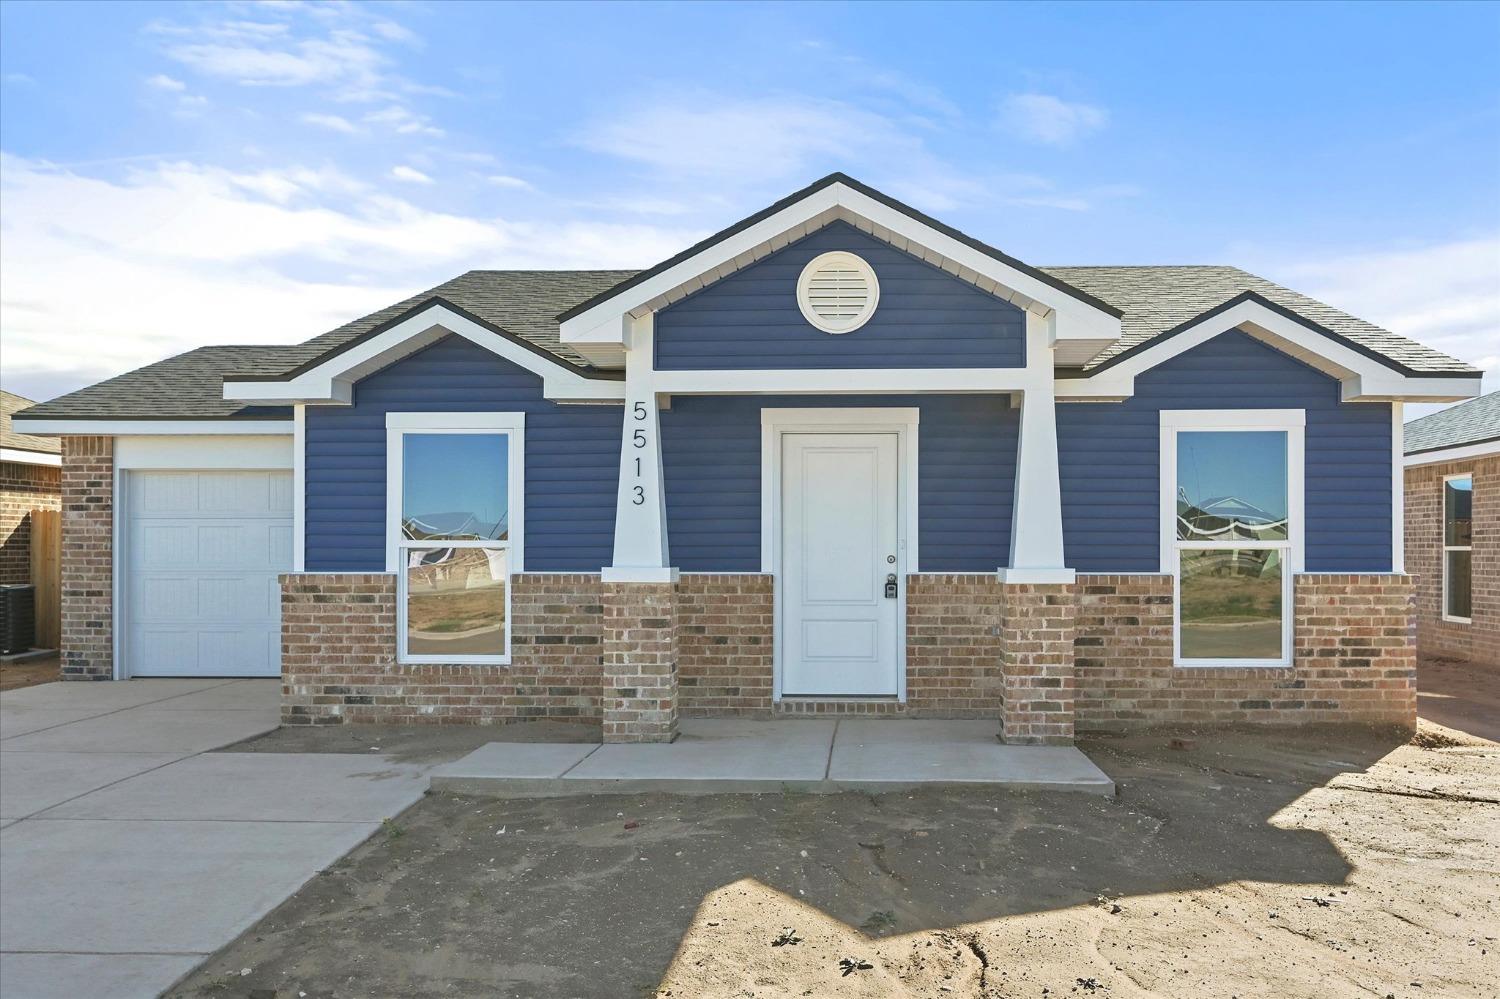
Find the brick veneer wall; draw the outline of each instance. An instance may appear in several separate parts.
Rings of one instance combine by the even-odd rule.
[[[611,583],[603,585],[603,683],[602,718],[605,743],[669,742],[676,738],[679,714],[678,685],[678,617],[675,583]]]
[[[1002,584],[1002,626],[1004,689],[1001,719],[1001,738],[1008,744],[1071,745],[1074,738],[1076,705],[1074,667],[1077,600],[1074,584]]]
[[[58,510],[61,504],[60,467],[7,461],[0,463],[0,584],[24,584],[30,581],[30,546],[31,530],[30,513],[34,510]]]
[[[512,579],[512,666],[396,664],[396,577],[392,574],[287,574],[282,576],[283,724],[378,723],[492,723],[523,720],[599,721],[602,691],[603,607],[599,576],[588,574],[521,574]]]
[[[907,618],[906,622],[908,714],[915,717],[1000,718],[1003,698],[1002,586],[994,574],[914,574],[907,576]]]
[[[774,577],[763,574],[683,574],[677,586],[679,708],[685,717],[743,716],[764,717],[772,712],[774,643]]]
[[[1485,458],[1405,469],[1405,569],[1417,577],[1417,644],[1424,654],[1500,663],[1500,455]],[[1470,624],[1442,620],[1443,499],[1443,478],[1459,474],[1472,474],[1474,485],[1473,506],[1472,611]]]
[[[61,677],[65,680],[103,680],[112,677],[113,659],[112,580],[113,538],[113,438],[100,436],[62,437],[61,492],[62,547],[61,560]]]
[[[1077,724],[1079,730],[1119,730],[1150,725],[1252,723],[1288,724],[1356,722],[1415,725],[1414,579],[1409,576],[1374,574],[1304,574],[1294,578],[1294,666],[1287,668],[1173,667],[1173,581],[1166,575],[1080,575],[1075,667],[1078,687]]]

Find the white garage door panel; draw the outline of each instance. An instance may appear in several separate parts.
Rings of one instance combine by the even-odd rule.
[[[292,477],[286,472],[247,471],[157,472],[128,472],[125,567],[126,669],[133,676],[277,676],[280,671],[280,599],[278,574],[292,568]]]

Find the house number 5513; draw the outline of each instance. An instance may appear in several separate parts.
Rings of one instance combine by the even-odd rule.
[[[648,438],[645,428],[637,427],[633,432],[632,439],[634,447],[638,449],[644,449],[648,444]],[[647,420],[649,413],[643,401],[636,401],[632,408],[632,415],[637,422],[643,422]],[[645,489],[643,484],[639,483],[633,486],[633,505],[641,505],[645,504]],[[642,478],[643,468],[642,458],[638,455],[634,458],[635,470],[635,476],[638,480]]]

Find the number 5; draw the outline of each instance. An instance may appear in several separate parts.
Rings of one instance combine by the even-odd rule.
[[[647,409],[642,401],[636,401],[634,404],[634,415],[637,420],[645,420],[648,415]]]

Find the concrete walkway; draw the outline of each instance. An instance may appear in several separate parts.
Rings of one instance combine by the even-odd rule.
[[[432,787],[463,793],[517,796],[654,792],[693,794],[794,790],[806,792],[893,791],[928,785],[1006,787],[1024,790],[1068,790],[1113,795],[1115,784],[1076,747],[1010,747],[997,742],[995,721],[857,720],[684,720],[675,743],[626,745],[491,743],[432,772]]]
[[[119,683],[56,683],[0,693],[0,997],[155,996],[226,943],[421,796],[427,785],[424,768],[349,755],[206,753],[277,727],[279,684],[276,680],[142,680]]]

